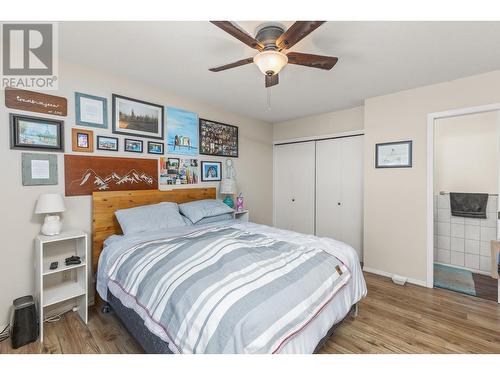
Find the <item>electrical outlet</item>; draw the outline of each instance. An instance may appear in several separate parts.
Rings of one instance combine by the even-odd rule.
[[[69,270],[65,271],[62,274],[63,281],[69,281],[71,278],[71,271]]]

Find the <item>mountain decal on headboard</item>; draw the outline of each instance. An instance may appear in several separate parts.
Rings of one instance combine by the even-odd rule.
[[[87,156],[65,155],[65,183],[67,196],[80,195],[90,195],[94,191],[144,190],[145,189],[157,189],[158,163],[157,159],[133,158],[123,158]]]
[[[72,181],[71,183],[77,183],[82,186],[88,183],[94,184],[99,191],[110,190],[110,187],[114,184],[118,185],[127,184],[145,184],[151,187],[154,183],[155,179],[151,176],[144,172],[138,171],[135,169],[130,170],[125,174],[121,176],[117,172],[113,172],[109,175],[105,177],[100,176],[92,169],[87,169],[83,174],[81,179]]]

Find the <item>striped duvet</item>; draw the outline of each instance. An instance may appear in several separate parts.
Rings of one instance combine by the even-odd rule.
[[[322,250],[281,241],[264,235],[226,226],[218,226],[198,230],[182,236],[166,237],[137,243],[123,251],[108,270],[109,288],[134,302],[134,308],[168,338],[170,348],[179,353],[276,353],[292,337],[308,324],[349,280],[351,272],[338,258]]]

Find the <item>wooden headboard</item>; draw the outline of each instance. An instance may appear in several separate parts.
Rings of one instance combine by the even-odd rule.
[[[97,270],[98,260],[103,247],[103,243],[105,239],[114,234],[121,234],[122,232],[119,224],[115,216],[115,211],[138,206],[158,203],[167,201],[169,202],[182,203],[204,199],[216,199],[216,187],[210,188],[197,188],[175,189],[166,191],[152,190],[119,191],[105,192],[94,192],[92,198],[93,202],[92,267],[95,276]]]

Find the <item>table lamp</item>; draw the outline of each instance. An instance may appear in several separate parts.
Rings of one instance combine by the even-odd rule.
[[[65,211],[64,201],[61,195],[52,193],[42,194],[38,198],[35,210],[35,214],[45,214],[44,222],[41,229],[41,233],[48,236],[56,235],[60,233],[62,226],[62,222],[60,219],[59,215],[51,215],[49,214],[57,213]]]
[[[220,189],[220,194],[222,194],[226,195],[225,199],[223,201],[225,204],[232,208],[234,207],[234,202],[232,198],[232,197],[236,192],[236,182],[234,179],[230,178],[224,178],[221,180]]]

